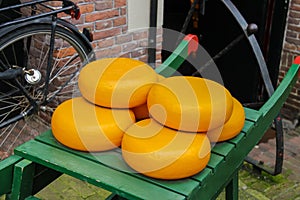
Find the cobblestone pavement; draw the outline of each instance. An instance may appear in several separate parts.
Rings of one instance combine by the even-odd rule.
[[[286,131],[284,135],[284,144],[285,142],[283,169],[282,173],[276,176],[272,176],[264,172],[260,174],[253,171],[252,165],[245,163],[239,174],[239,196],[241,200],[300,200],[300,126],[294,130]],[[102,189],[66,175],[62,175],[61,177],[48,186],[36,196],[45,200],[71,200],[99,200],[104,199],[111,193]],[[275,151],[274,144],[275,146],[275,138],[271,138],[263,143],[261,143],[249,154],[252,156],[270,166],[274,163]],[[218,200],[222,200],[226,198],[223,192],[218,198]],[[0,200],[4,200],[3,196]]]

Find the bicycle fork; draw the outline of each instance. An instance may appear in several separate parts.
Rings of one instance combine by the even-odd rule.
[[[54,46],[55,38],[55,33],[57,25],[57,17],[58,16],[54,15],[52,17],[51,31],[50,42],[50,48],[48,54],[48,59],[46,73],[45,81],[44,94],[43,100],[41,105],[45,105],[49,102],[47,102],[47,98],[49,91],[50,74],[52,67]]]

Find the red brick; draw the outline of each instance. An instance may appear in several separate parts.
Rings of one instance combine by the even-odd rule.
[[[95,31],[92,29],[94,29],[94,25],[90,23],[83,23],[85,24],[81,24],[77,25],[77,28],[82,31],[83,29],[84,28],[88,28],[91,32]]]
[[[290,12],[289,17],[296,18],[300,18],[300,13],[299,12],[291,11]]]
[[[135,50],[138,46],[137,42],[132,42],[130,43],[126,43],[122,45],[122,51],[125,52],[131,51]]]
[[[296,11],[300,11],[300,6],[296,4],[292,4],[290,7],[291,10]]]
[[[121,29],[119,28],[114,28],[112,29],[106,30],[95,32],[94,33],[94,40],[97,40],[109,37],[115,36],[121,34]]]
[[[115,7],[117,8],[126,6],[126,0],[115,0]]]
[[[102,21],[97,21],[95,24],[95,29],[97,30],[101,30],[111,28],[113,27],[112,20],[100,20]]]
[[[85,15],[85,21],[88,22],[94,22],[98,20],[109,19],[114,17],[119,16],[119,11],[115,9],[114,10],[110,10],[106,11],[96,12],[90,13]]]
[[[288,17],[288,22],[287,20],[288,24],[300,25],[299,24],[299,19],[289,18]]]
[[[298,38],[296,37],[300,35],[296,32],[292,32],[294,31],[287,30],[286,33],[286,37],[296,38]]]
[[[65,13],[58,13],[57,17],[58,15],[58,18],[69,18],[70,15],[69,15]]]
[[[101,48],[110,47],[114,45],[115,43],[115,39],[113,38],[107,38],[109,39],[99,40],[97,44],[97,48]]]
[[[132,57],[136,58],[139,57],[144,56],[146,54],[146,50],[144,49],[139,49],[131,52]]]
[[[287,27],[287,30],[296,31],[294,32],[299,32],[300,30],[300,26],[296,26],[296,25],[289,24]]]
[[[47,3],[49,6],[56,7],[61,7],[62,3],[58,1],[51,1]]]
[[[137,32],[133,33],[133,38],[134,40],[138,40],[148,38],[148,31],[139,31],[141,32]]]
[[[116,38],[116,44],[121,44],[129,42],[133,40],[132,34],[129,34],[125,35],[118,35]]]
[[[95,51],[96,57],[98,59],[106,57],[117,57],[119,56],[121,51],[121,47],[119,46],[115,46],[110,48],[104,49],[102,49]]]
[[[109,1],[97,1],[95,5],[95,10],[100,11],[109,9],[113,8],[113,3],[111,0]]]
[[[300,0],[292,0],[292,4],[300,4]]]
[[[79,6],[81,14],[90,13],[94,11],[95,9],[94,4],[83,4],[85,5],[81,5]]]
[[[297,50],[297,46],[296,45],[285,42],[284,45],[284,49],[295,50]],[[286,62],[285,62],[286,64],[288,63]]]
[[[113,19],[113,24],[116,28],[116,26],[126,25],[126,21],[127,23],[126,17],[119,17],[115,19]]]

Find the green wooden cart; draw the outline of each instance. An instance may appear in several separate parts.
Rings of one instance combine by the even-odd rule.
[[[198,174],[188,178],[170,181],[153,179],[137,173],[127,166],[123,159],[119,149],[104,152],[94,153],[86,153],[72,150],[58,143],[53,136],[51,130],[43,133],[34,139],[23,144],[15,149],[14,155],[0,162],[0,195],[5,194],[10,194],[6,197],[13,199],[36,199],[35,194],[62,174],[66,174],[107,190],[113,193],[108,199],[185,199],[204,199],[202,200],[214,199],[226,188],[226,199],[238,199],[238,172],[243,163],[246,156],[260,140],[275,118],[286,100],[297,79],[297,75],[300,62],[296,61],[291,67],[269,100],[258,110],[251,109],[245,107],[246,119],[245,124],[240,134],[228,141],[216,144],[213,148],[211,158],[206,168]],[[181,64],[189,53],[196,50],[198,44],[194,36],[189,35],[182,41],[174,52],[156,71],[166,76],[170,76]]]

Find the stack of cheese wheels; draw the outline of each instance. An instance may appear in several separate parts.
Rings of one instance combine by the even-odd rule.
[[[89,63],[80,72],[78,84],[82,97],[74,98],[63,103],[55,110],[52,119],[52,130],[56,139],[65,145],[71,148],[84,151],[100,151],[112,149],[121,145],[123,158],[133,169],[150,177],[161,179],[179,179],[194,175],[204,169],[208,163],[211,153],[211,142],[217,142],[227,140],[237,135],[244,125],[245,114],[242,106],[230,93],[225,87],[213,81],[197,77],[181,76],[166,78],[159,75],[148,65],[140,61],[127,58],[106,58]]]
[[[126,58],[108,58],[95,61],[88,64],[82,69],[79,75],[78,85],[82,96],[81,98],[75,98],[65,102],[58,107],[55,111],[52,118],[52,128],[53,134],[58,141],[71,148],[84,151],[102,151],[112,149],[120,146],[124,131],[135,122],[135,117],[133,112],[130,108],[141,106],[146,103],[148,93],[153,83],[157,82],[158,77],[154,70],[149,65],[137,60]]]

